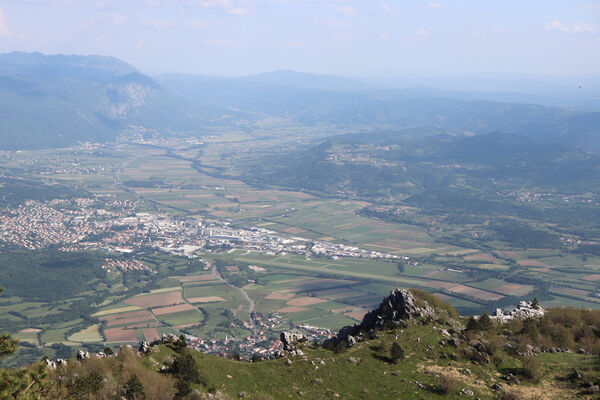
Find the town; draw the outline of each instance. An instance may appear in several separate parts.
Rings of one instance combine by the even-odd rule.
[[[0,242],[6,247],[28,249],[32,250],[55,246],[64,251],[71,251],[91,249],[102,249],[112,252],[128,253],[145,246],[156,248],[171,254],[195,258],[198,250],[211,251],[230,249],[242,249],[270,255],[300,254],[330,257],[348,257],[408,261],[408,257],[363,249],[353,246],[325,241],[315,241],[295,236],[282,236],[270,230],[254,227],[235,227],[228,221],[202,219],[198,217],[188,218],[175,218],[166,214],[135,211],[135,202],[131,200],[116,200],[107,195],[97,195],[91,198],[79,198],[71,200],[29,201],[15,208],[8,208],[0,211]]]

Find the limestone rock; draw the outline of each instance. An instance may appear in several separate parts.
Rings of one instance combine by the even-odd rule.
[[[290,351],[295,349],[299,341],[304,340],[305,336],[301,334],[290,332],[282,332],[280,335],[280,339],[283,344],[283,349],[286,351]]]

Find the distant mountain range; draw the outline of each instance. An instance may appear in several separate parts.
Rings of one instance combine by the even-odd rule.
[[[588,148],[599,149],[600,114],[529,104],[486,100],[484,95],[426,89],[385,89],[356,80],[335,76],[279,71],[238,78],[223,78],[175,74],[163,75],[153,78],[143,74],[132,66],[115,58],[99,56],[72,56],[14,52],[0,55],[0,149],[19,149],[60,147],[87,140],[98,141],[112,140],[129,127],[135,125],[167,135],[180,133],[201,136],[207,127],[251,127],[256,120],[275,117],[282,121],[310,126],[325,125],[343,130],[431,128],[455,135],[488,133],[498,131],[579,144]],[[501,95],[486,94],[490,98]]]

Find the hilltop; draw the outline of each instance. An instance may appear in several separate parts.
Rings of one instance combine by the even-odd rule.
[[[551,309],[532,314],[515,314],[515,318],[496,321],[485,313],[478,317],[462,318],[447,304],[423,291],[395,290],[357,326],[344,328],[338,335],[324,344],[305,342],[300,335],[283,334],[287,351],[272,359],[253,358],[252,362],[214,356],[188,350],[183,337],[166,337],[150,345],[143,343],[138,351],[124,345],[116,358],[109,349],[98,357],[79,352],[78,360],[57,363],[46,361],[19,371],[1,371],[2,381],[10,383],[0,393],[3,398],[33,398],[37,396],[49,399],[85,398],[167,399],[171,398],[272,399],[295,398],[318,399],[370,399],[474,398],[493,399],[593,398],[600,391],[597,364],[600,344],[597,326],[600,321],[600,312],[580,309]],[[540,310],[535,301],[528,308]]]

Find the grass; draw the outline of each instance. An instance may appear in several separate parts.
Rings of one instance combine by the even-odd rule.
[[[86,342],[84,343],[93,342],[99,342],[105,340],[102,336],[99,331],[99,324],[94,324],[80,331],[75,333],[68,337],[68,340],[74,342]]]

